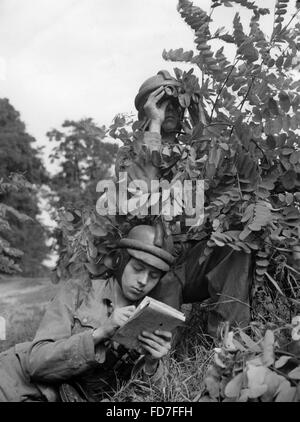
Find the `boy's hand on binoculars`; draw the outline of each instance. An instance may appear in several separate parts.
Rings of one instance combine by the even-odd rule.
[[[164,87],[159,87],[159,88],[152,92],[149,96],[144,106],[144,110],[146,115],[150,121],[154,122],[159,125],[161,125],[165,118],[165,112],[168,101],[168,100],[164,101],[159,105],[158,106],[159,101],[163,98],[165,94],[165,90]]]

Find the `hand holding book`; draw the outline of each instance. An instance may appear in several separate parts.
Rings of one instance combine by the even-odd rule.
[[[143,332],[147,332],[154,336],[155,336],[155,341],[159,341],[156,337],[155,331],[158,330],[162,332],[169,332],[178,326],[183,324],[185,322],[185,318],[184,314],[174,308],[171,307],[150,297],[145,297],[124,325],[117,330],[111,339],[130,349],[140,350],[141,345],[139,337]],[[148,339],[151,343],[151,336],[148,335]],[[165,336],[165,340],[160,340],[163,342],[167,340]]]
[[[171,348],[172,333],[168,331],[157,330],[153,333],[147,331],[143,331],[139,336],[138,334],[138,340],[140,341],[142,352],[149,356],[149,360],[156,361],[160,359],[168,353]]]

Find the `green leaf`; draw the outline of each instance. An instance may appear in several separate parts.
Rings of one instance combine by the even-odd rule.
[[[236,246],[240,247],[243,251],[247,253],[251,253],[251,249],[244,243],[240,241],[236,241]]]
[[[268,267],[269,263],[269,261],[265,259],[266,260],[261,260],[257,259],[256,261],[256,265],[260,267]]]
[[[245,211],[241,220],[241,222],[245,222],[250,220],[250,218],[252,218],[254,210],[255,205],[253,204],[249,204],[251,205],[248,205]]]
[[[282,356],[276,361],[274,366],[275,366],[276,369],[278,369],[284,366],[285,366],[285,365],[291,358],[291,356],[286,356],[284,355]]]
[[[293,189],[295,186],[297,175],[295,171],[291,170],[288,170],[281,178],[281,182],[284,188],[288,190]]]
[[[269,148],[272,149],[276,148],[276,141],[273,135],[268,135],[267,140],[266,138],[266,142]]]
[[[257,275],[261,276],[265,274],[267,270],[267,268],[256,268],[256,270],[255,270]]]
[[[237,350],[244,351],[248,350],[240,343],[240,342],[233,338],[232,341],[232,342]]]
[[[274,66],[275,62],[275,60],[271,58],[267,63],[267,65],[270,69],[271,68]]]
[[[162,57],[166,60],[170,61],[189,62],[192,60],[194,54],[193,51],[190,51],[184,52],[183,48],[181,48],[174,50],[172,49],[168,51],[167,52],[164,48],[162,55]]]
[[[180,105],[184,108],[188,108],[190,105],[190,95],[186,93],[184,94],[179,94],[178,98]]]
[[[229,382],[226,386],[224,391],[226,396],[230,398],[233,398],[238,397],[241,390],[243,384],[243,380],[244,376],[243,373],[241,373],[237,375],[231,380]]]
[[[244,241],[251,233],[251,230],[248,229],[248,227],[245,227],[242,232],[241,232],[239,236],[240,240]]]
[[[230,150],[229,149],[229,148],[228,144],[227,144],[223,142],[224,143],[220,143],[221,148],[225,150],[226,151]]]
[[[209,46],[206,42],[202,43],[201,43],[197,45],[197,49],[200,51],[211,50],[210,44]],[[195,41],[197,42],[197,38]]]
[[[284,57],[283,56],[279,56],[276,61],[276,66],[279,68],[281,68],[283,64],[284,60]]]
[[[242,340],[248,348],[250,350],[253,352],[260,353],[261,351],[261,350],[260,346],[256,343],[246,334],[240,329],[238,330],[239,334]]]
[[[74,217],[70,212],[66,212],[64,215],[67,221],[72,222],[74,219]]]
[[[283,155],[288,155],[293,154],[291,153],[295,151],[291,148],[282,148],[281,153]]]
[[[278,7],[275,13],[275,15],[279,15],[279,16],[283,15],[287,13],[287,10],[285,9],[280,9]]]
[[[288,0],[279,0],[276,5],[276,8],[279,9],[283,8],[287,8],[287,3],[290,1]]]
[[[205,62],[207,59],[208,58],[213,57],[214,53],[209,49],[211,48],[203,50],[202,49],[201,54]]]
[[[220,393],[220,387],[219,383],[214,377],[208,376],[209,377],[205,377],[204,381],[206,388],[209,393],[210,397],[215,398],[219,397]]]
[[[290,128],[290,120],[291,120],[289,115],[283,115],[282,118],[282,129],[286,132],[288,132]]]
[[[162,154],[167,156],[170,157],[171,155],[171,151],[169,147],[167,146],[165,146],[162,151]]]
[[[298,366],[298,367],[294,369],[288,373],[288,376],[292,379],[300,380],[300,366]]]
[[[279,375],[273,371],[267,368],[267,372],[264,381],[268,388],[266,392],[260,398],[262,402],[272,402],[282,381],[284,381],[285,380],[283,376]]]
[[[96,247],[95,247],[93,243],[89,242],[89,251],[90,257],[95,259],[97,257],[98,251]]]
[[[224,247],[225,245],[225,243],[218,240],[219,239],[214,239],[215,244],[220,247]]]
[[[267,391],[268,387],[264,382],[265,377],[267,372],[267,368],[263,366],[258,366],[248,365],[247,373],[248,383],[248,387],[249,391],[248,394],[249,398],[257,398],[264,394]]]
[[[237,51],[238,53],[243,55],[248,62],[255,62],[259,57],[258,51],[254,47],[252,44],[248,44],[246,45],[241,45]]]
[[[280,92],[279,95],[280,106],[283,111],[283,112],[287,113],[289,111],[291,104],[290,99],[288,94],[284,92]]]
[[[260,231],[262,227],[259,223],[254,222],[254,223],[249,224],[248,227],[251,231]]]
[[[266,272],[265,275],[274,286],[279,293],[283,296],[285,297],[284,293],[283,293],[278,284],[273,278],[271,275]]]
[[[275,402],[292,402],[295,396],[296,392],[296,388],[291,386],[290,382],[286,380],[283,380],[278,389],[278,393],[276,397]]]
[[[282,117],[278,115],[276,119],[271,119],[270,122],[270,134],[273,135],[278,135],[282,128]]]
[[[290,159],[289,159],[291,164],[298,164],[296,163],[300,162],[300,151],[296,151],[292,153],[290,157]]]
[[[99,237],[103,237],[107,235],[107,231],[106,229],[95,224],[93,224],[89,227],[90,229],[90,231],[94,236]]]
[[[300,120],[296,117],[298,116],[294,115],[291,118],[291,123],[290,121],[291,125],[290,123],[291,130],[296,131],[300,125]]]
[[[267,330],[264,337],[263,344],[263,363],[267,366],[271,366],[274,362],[274,335],[273,331],[269,330]]]
[[[288,55],[284,63],[284,68],[288,69],[288,67],[289,69],[292,63],[293,57],[294,56]]]
[[[276,116],[280,113],[279,112],[278,108],[277,103],[273,98],[269,98],[268,105],[268,107],[271,113]]]
[[[231,35],[227,34],[223,34],[225,35],[221,35],[219,38],[226,42],[230,43],[234,43],[234,39]]]
[[[294,198],[292,193],[288,192],[286,194],[286,201],[287,205],[291,205],[293,202]]]

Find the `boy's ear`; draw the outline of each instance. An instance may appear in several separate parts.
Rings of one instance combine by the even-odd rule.
[[[117,250],[112,250],[114,251],[110,251],[105,257],[103,262],[106,267],[112,270],[115,270],[118,266],[120,263],[122,258],[121,255],[121,251]]]

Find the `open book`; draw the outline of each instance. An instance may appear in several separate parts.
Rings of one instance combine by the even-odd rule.
[[[119,328],[112,337],[112,340],[117,342],[123,345],[129,349],[139,349],[141,345],[138,339],[138,335],[143,331],[153,332],[158,329],[165,331],[171,331],[178,326],[184,324],[185,320],[185,315],[181,312],[172,307],[150,297],[146,296],[138,306],[133,314],[128,320],[125,325]]]

